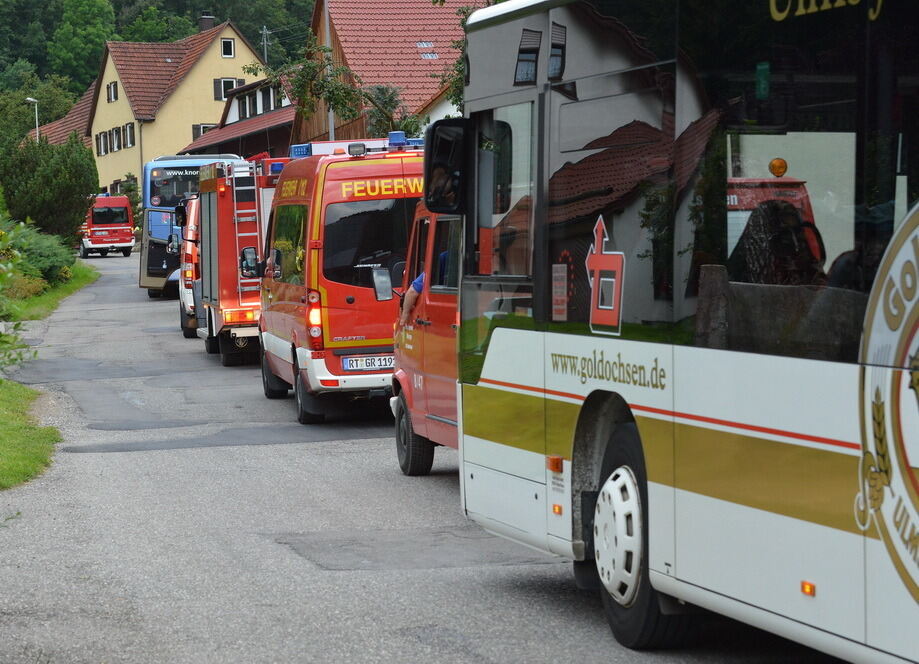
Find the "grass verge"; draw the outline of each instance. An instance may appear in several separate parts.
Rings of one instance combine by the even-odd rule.
[[[35,390],[8,380],[0,379],[0,490],[20,484],[41,472],[49,465],[55,443],[61,440],[60,434],[56,428],[37,426],[28,412],[29,406],[39,394]]]
[[[77,260],[72,267],[73,277],[65,283],[50,288],[45,292],[35,296],[11,302],[10,307],[10,319],[14,321],[36,320],[45,318],[56,309],[62,299],[70,295],[98,279],[100,275],[97,270],[83,261]]]

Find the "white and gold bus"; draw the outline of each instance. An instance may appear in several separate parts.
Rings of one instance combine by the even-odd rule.
[[[615,638],[633,649],[666,646],[688,629],[690,607],[705,607],[855,662],[919,662],[919,146],[919,31],[915,3],[904,0],[752,0],[746,3],[686,0],[510,0],[472,13],[467,25],[465,117],[435,123],[426,140],[426,205],[432,212],[465,214],[458,340],[459,451],[463,509],[489,532],[574,560],[577,582],[598,588]]]

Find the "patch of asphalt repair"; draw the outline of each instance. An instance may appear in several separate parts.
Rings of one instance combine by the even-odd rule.
[[[255,427],[227,428],[215,433],[191,438],[167,438],[156,440],[123,441],[110,443],[93,443],[60,447],[62,452],[75,453],[115,453],[207,448],[250,446],[281,445],[324,442],[343,440],[362,440],[392,437],[392,423],[355,426],[346,422],[307,426],[296,424],[271,424]]]
[[[563,559],[529,550],[509,541],[488,534],[476,527],[464,526],[405,530],[371,530],[356,532],[352,530],[340,530],[306,533],[285,533],[272,536],[275,542],[284,545],[326,571],[447,569],[494,566],[565,564]]]

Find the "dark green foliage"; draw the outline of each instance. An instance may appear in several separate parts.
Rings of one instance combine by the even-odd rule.
[[[68,281],[71,275],[70,267],[75,263],[74,251],[64,244],[60,237],[42,233],[33,225],[27,224],[22,227],[23,232],[14,246],[21,254],[24,262],[18,267],[21,273],[29,277],[43,279],[52,286]],[[8,226],[13,222],[7,222]]]
[[[49,63],[55,72],[70,78],[72,82],[71,89],[81,94],[98,73],[105,42],[113,37],[115,28],[113,8],[109,0],[63,0],[63,11],[59,22],[48,45]]]
[[[24,61],[17,61],[0,74],[0,80],[9,83],[12,87],[0,91],[0,155],[11,145],[19,143],[28,132],[35,127],[34,105],[25,101],[28,96],[38,100],[39,124],[44,124],[60,118],[67,113],[75,101],[75,97],[67,88],[68,82],[60,76],[50,76],[41,81]]]
[[[10,215],[17,220],[31,219],[40,230],[69,239],[74,238],[90,203],[90,195],[98,187],[98,174],[92,154],[73,133],[65,144],[52,146],[43,139],[37,142],[31,140],[9,147],[0,157],[0,181]]]
[[[142,216],[142,203],[139,186],[137,178],[134,174],[129,172],[124,175],[121,186],[121,193],[129,198],[132,209],[135,226],[139,226]]]
[[[407,108],[401,101],[398,88],[380,85],[366,87],[363,92],[365,101],[369,104],[366,113],[367,117],[368,137],[385,137],[389,131],[404,131],[408,137],[419,137],[422,129],[429,119],[409,113]]]
[[[144,8],[135,20],[121,30],[121,38],[126,41],[149,42],[169,42],[178,40],[195,33],[198,28],[186,17],[167,14],[151,5]]]

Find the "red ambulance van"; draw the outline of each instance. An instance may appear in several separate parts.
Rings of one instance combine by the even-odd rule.
[[[398,300],[376,301],[373,269],[384,267],[398,284],[402,280],[409,229],[423,189],[421,140],[405,139],[403,132],[393,132],[389,139],[354,142],[329,142],[292,146],[292,156],[304,155],[285,166],[279,180],[267,232],[266,255],[256,269],[262,275],[261,358],[264,393],[269,398],[282,398],[293,387],[296,397],[298,422],[307,423],[321,422],[327,414],[338,413],[353,400],[390,395],[393,361],[393,323],[397,315]],[[245,251],[254,264],[255,246]]]

